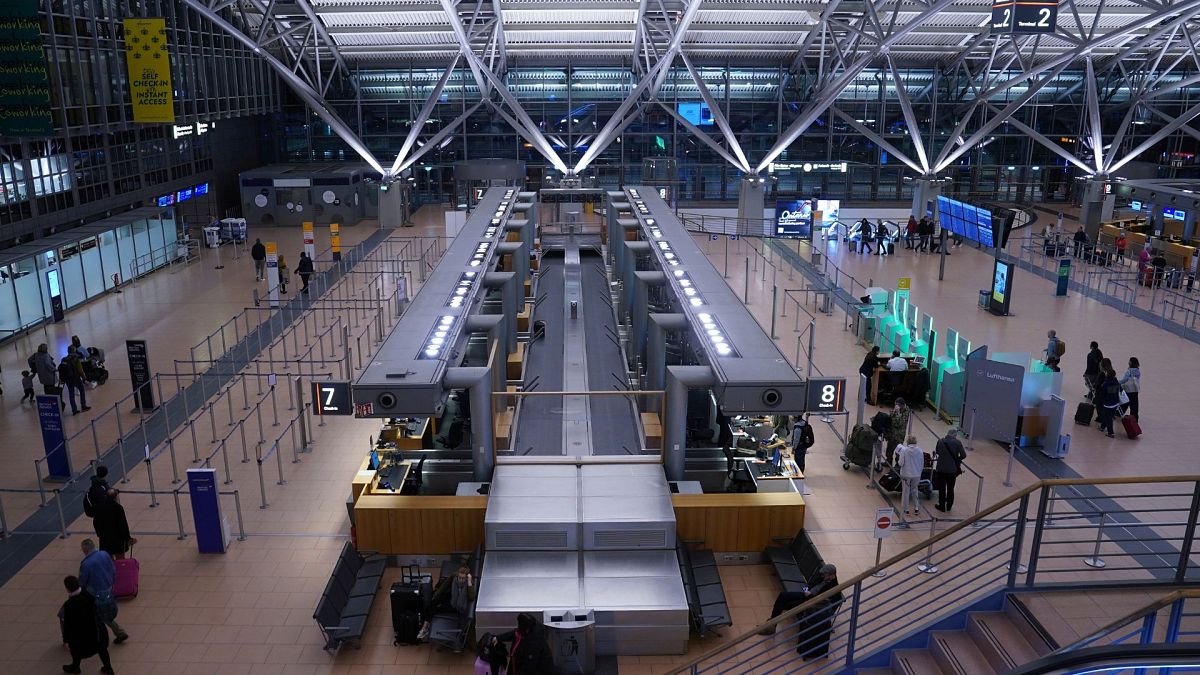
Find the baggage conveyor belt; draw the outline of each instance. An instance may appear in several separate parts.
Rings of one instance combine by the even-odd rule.
[[[531,320],[545,322],[545,335],[527,346],[524,381],[529,391],[610,391],[630,388],[621,354],[603,259],[589,250],[582,250],[570,240],[562,257],[551,253],[542,258],[537,288],[539,298]],[[630,399],[616,396],[582,396],[542,397],[534,396],[521,399],[512,448],[517,455],[563,455],[574,456],[639,454],[641,443],[637,429],[638,413]],[[576,318],[571,318],[570,300],[578,301]]]

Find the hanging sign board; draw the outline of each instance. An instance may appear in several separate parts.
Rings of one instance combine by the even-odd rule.
[[[135,123],[174,123],[173,91],[169,55],[167,49],[167,33],[164,18],[128,18],[123,20],[126,48],[126,60],[130,95]]]
[[[994,0],[992,7],[992,18],[991,27],[994,32],[1020,34],[1054,33],[1056,24],[1058,5],[1054,0]]]
[[[7,0],[0,4],[0,44],[5,46],[0,52],[0,136],[14,137],[44,137],[54,135],[54,126],[51,114],[51,101],[39,12],[40,0]]]

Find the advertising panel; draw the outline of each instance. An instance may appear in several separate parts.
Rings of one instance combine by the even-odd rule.
[[[812,230],[812,202],[808,200],[778,200],[776,204],[775,221],[775,236],[786,237],[811,238]]]
[[[123,20],[126,48],[126,60],[130,94],[135,123],[171,123],[175,121],[170,63],[167,47],[167,33],[164,18],[128,18]]]
[[[39,12],[40,0],[7,0],[0,4],[0,44],[5,46],[0,52],[0,136],[14,137],[42,137],[54,135],[54,126],[51,114],[49,85]]]

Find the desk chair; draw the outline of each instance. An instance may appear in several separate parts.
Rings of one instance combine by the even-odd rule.
[[[401,490],[401,494],[408,495],[414,495],[419,494],[423,483],[423,466],[427,457],[423,455],[418,461],[415,467],[409,473],[404,482]]]
[[[727,461],[727,476],[728,488],[730,492],[756,492],[754,480],[744,460],[735,458],[732,449],[724,447],[723,451]]]

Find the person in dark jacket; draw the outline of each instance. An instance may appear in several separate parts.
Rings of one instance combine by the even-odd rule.
[[[71,351],[63,357],[59,364],[58,371],[59,377],[67,391],[68,397],[73,415],[90,410],[86,400],[86,382],[82,365],[77,352]],[[76,393],[79,398],[79,406],[76,405]]]
[[[811,585],[803,591],[783,591],[778,594],[772,609],[771,620],[824,593],[838,586],[837,571],[835,566],[827,563],[820,568],[815,579],[809,580]],[[778,625],[767,627],[759,631],[759,635],[770,635],[775,633]],[[842,597],[840,593],[832,597],[840,604]]]
[[[110,487],[105,501],[98,509],[93,519],[93,525],[99,541],[99,548],[108,553],[115,559],[123,559],[126,553],[136,541],[131,535],[125,511],[118,499],[118,490]]]
[[[905,227],[905,248],[911,250],[915,248],[915,239],[917,235],[918,223],[915,217],[911,214]]]
[[[265,274],[266,251],[265,246],[260,239],[256,239],[255,243],[251,248],[251,257],[254,262],[256,277],[256,281],[262,281]]]
[[[879,364],[879,356],[880,348],[874,345],[861,364],[858,372],[862,375],[866,376],[866,390],[864,398],[869,402],[873,401],[871,390],[871,385],[876,370]]]
[[[1073,236],[1074,252],[1074,256],[1077,258],[1082,257],[1085,249],[1089,241],[1089,238],[1083,226],[1081,225]]]
[[[102,663],[101,673],[112,674],[113,670],[108,650],[109,641],[107,631],[99,618],[94,600],[82,587],[77,577],[66,576],[63,583],[69,596],[59,612],[63,640],[69,647],[72,663],[63,666],[63,671],[69,673],[81,673],[81,660],[98,654]]]
[[[300,277],[302,284],[301,293],[308,293],[309,281],[314,271],[314,267],[312,259],[308,256],[306,252],[301,252],[299,260],[296,267],[296,274]]]
[[[875,239],[874,229],[870,221],[865,218],[860,222],[859,251],[860,254],[868,254],[872,253],[871,242]]]
[[[1101,373],[1100,363],[1105,358],[1096,341],[1090,342],[1090,349],[1086,357],[1086,367],[1084,372],[1084,376],[1089,398],[1094,396],[1095,389],[1099,385]]]
[[[795,416],[793,426],[791,432],[791,443],[794,460],[802,473],[805,471],[805,459],[808,449],[815,444],[814,434],[811,426],[803,416]]]
[[[958,429],[952,428],[947,431],[946,436],[937,441],[933,457],[934,462],[933,489],[938,491],[938,503],[934,506],[937,510],[945,512],[952,510],[954,499],[954,490],[957,477],[962,473],[961,464],[966,457],[966,453],[961,442],[958,438]]]
[[[554,668],[549,646],[541,626],[533,615],[528,613],[520,613],[517,617],[517,629],[497,636],[497,642],[511,643],[509,667],[507,671],[508,675],[552,675]]]
[[[86,516],[94,518],[99,509],[107,500],[110,487],[108,479],[108,468],[104,465],[98,465],[91,479],[89,489],[85,494],[83,507]]]
[[[1111,363],[1110,359],[1103,359],[1102,364],[1102,374],[1095,398],[1095,404],[1101,430],[1110,438],[1114,437],[1113,422],[1119,412],[1120,405],[1119,394],[1121,387]]]

